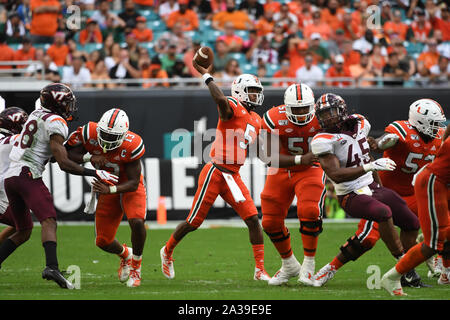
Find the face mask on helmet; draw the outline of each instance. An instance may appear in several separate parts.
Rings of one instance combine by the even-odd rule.
[[[286,113],[288,120],[289,120],[295,124],[300,125],[304,125],[310,122],[311,122],[314,117],[314,104],[305,105],[297,104],[298,105],[290,104],[286,104]]]
[[[245,101],[249,107],[258,107],[262,105],[264,98],[264,96],[262,92],[262,89],[258,87],[248,87],[244,90],[246,90],[247,96],[248,97],[247,101]]]
[[[316,111],[316,116],[318,120],[321,127],[325,130],[329,132],[336,132],[340,130],[340,126],[339,125],[342,121],[342,115],[340,109],[336,107],[327,107],[329,108],[324,108]]]
[[[446,118],[440,106],[436,101],[429,99],[420,99],[412,104],[410,107],[409,116],[409,123],[416,128],[417,131],[432,138],[441,138],[444,125]]]
[[[121,146],[126,135],[126,132],[122,133],[115,133],[111,131],[99,127],[97,128],[98,132],[98,142],[100,146],[103,150],[105,152],[113,150]]]
[[[121,146],[128,132],[129,122],[128,117],[124,111],[116,108],[105,112],[98,123],[97,129],[98,137],[98,143],[105,153],[109,151],[113,150]]]
[[[231,92],[233,97],[244,104],[248,108],[253,109],[253,108],[261,106],[264,100],[263,87],[257,77],[253,75],[247,74],[243,74],[234,80],[231,87]]]

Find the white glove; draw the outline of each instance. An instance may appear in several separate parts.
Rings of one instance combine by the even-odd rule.
[[[381,158],[367,164],[364,164],[363,167],[366,172],[371,171],[391,171],[395,170],[396,166],[396,163],[392,160],[388,158]]]
[[[117,183],[119,178],[119,177],[104,170],[95,170],[97,179],[108,184],[113,185]]]
[[[399,138],[399,136],[395,134],[391,133],[383,136],[383,138],[378,141],[377,145],[379,149],[384,150],[389,148],[395,145],[397,142]]]

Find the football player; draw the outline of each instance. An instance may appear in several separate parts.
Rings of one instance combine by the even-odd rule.
[[[28,114],[23,109],[15,107],[10,107],[3,110],[0,114],[0,223],[8,225],[5,229],[0,232],[0,244],[6,240],[10,236],[15,233],[15,226],[11,211],[8,207],[9,205],[7,197],[4,188],[4,175],[9,167],[10,160],[9,159],[9,155],[13,145],[21,131],[24,124],[28,118]]]
[[[299,281],[307,285],[311,285],[315,267],[315,257],[319,235],[322,230],[322,221],[326,191],[325,184],[325,175],[309,148],[309,144],[313,137],[319,132],[320,126],[314,114],[315,102],[313,92],[310,87],[304,84],[293,84],[287,88],[284,94],[284,104],[270,109],[263,115],[263,127],[267,132],[267,141],[271,141],[271,135],[278,135],[280,150],[269,157],[275,156],[279,158],[279,168],[269,167],[266,182],[261,196],[262,226],[281,256],[282,266],[269,282],[270,285],[280,285],[287,282],[290,278],[299,276]],[[284,222],[295,195],[297,199],[297,214],[300,224],[300,231],[303,244],[304,259],[301,266],[292,252],[290,234]],[[269,149],[270,143],[265,149]]]
[[[73,284],[66,280],[59,270],[56,247],[57,243],[56,234],[56,212],[51,194],[42,180],[42,174],[48,161],[53,157],[63,171],[76,175],[91,176],[112,184],[117,182],[118,177],[111,174],[106,171],[87,169],[70,160],[63,144],[68,134],[67,121],[72,120],[76,110],[75,97],[71,89],[64,84],[54,83],[43,88],[40,93],[40,100],[42,108],[31,113],[10,153],[10,165],[5,175],[4,185],[15,224],[16,232],[0,245],[0,264],[21,244],[29,238],[33,225],[29,216],[31,210],[42,226],[41,237],[46,259],[46,266],[42,273],[44,279],[55,281],[61,288],[74,289]]]
[[[316,115],[324,132],[316,135],[311,142],[311,148],[314,154],[318,156],[321,165],[327,176],[334,185],[341,207],[352,217],[365,219],[371,222],[377,222],[380,236],[393,256],[397,258],[401,256],[404,250],[398,234],[394,227],[394,223],[400,228],[402,237],[415,240],[419,227],[419,221],[398,194],[391,190],[380,185],[377,171],[393,171],[396,167],[395,162],[388,158],[381,158],[375,161],[369,154],[370,149],[367,139],[371,124],[361,115],[348,115],[345,101],[339,96],[332,94],[323,94],[316,103]],[[320,286],[331,279],[344,262],[357,259],[370,248],[364,247],[360,238],[353,236],[340,248],[341,252],[334,258],[332,262],[322,267],[314,277],[314,286]]]
[[[421,99],[410,105],[408,121],[395,121],[387,126],[383,135],[377,139],[368,136],[368,142],[373,151],[384,151],[383,157],[391,159],[399,165],[394,171],[380,171],[379,175],[383,186],[392,189],[401,196],[413,213],[417,214],[417,203],[411,183],[414,175],[419,169],[433,160],[442,141],[443,129],[430,128],[446,120],[442,110],[437,102],[430,99]],[[377,223],[362,219],[358,225],[358,229],[355,235],[359,240],[365,252],[371,249],[380,237]],[[422,283],[421,279],[415,270],[411,269],[401,280],[403,286],[421,287],[426,285]],[[415,245],[416,241],[411,237],[400,236],[403,246],[406,251]],[[343,255],[338,258],[343,265],[352,259]],[[336,271],[341,266],[337,264]],[[348,245],[348,241],[344,246]]]
[[[204,166],[199,176],[197,188],[192,207],[186,220],[178,225],[165,246],[160,249],[162,271],[165,277],[172,279],[175,275],[172,256],[174,248],[187,234],[195,230],[201,225],[218,195],[222,197],[239,215],[247,225],[255,261],[254,279],[267,281],[271,278],[264,269],[264,249],[262,228],[259,222],[257,209],[239,173],[240,167],[244,164],[248,146],[256,142],[262,123],[260,116],[253,109],[262,105],[263,99],[263,86],[256,76],[248,74],[242,74],[235,79],[231,86],[231,96],[225,96],[210,74],[212,68],[212,64],[207,68],[200,67],[193,59],[193,65],[202,76],[218,109],[219,118],[216,133],[216,137],[211,149],[211,161]]]
[[[438,252],[442,253],[443,261],[443,268],[438,283],[441,284],[450,284],[450,223],[448,189],[450,182],[450,139],[448,136],[450,133],[450,126],[448,126],[444,137],[445,140],[432,163],[427,165],[415,175],[414,184],[414,188],[417,201],[418,211],[420,222],[424,237],[424,241],[415,245],[400,259],[394,267],[384,274],[381,280],[381,286],[385,289],[392,295],[400,296],[405,294],[403,291],[400,279],[409,270],[414,268],[428,259]],[[439,129],[437,125],[433,130],[436,134]]]
[[[80,127],[71,134],[66,145],[69,150],[69,155],[71,159],[79,163],[90,162],[98,169],[112,170],[119,178],[118,185],[110,186],[95,179],[92,191],[99,194],[95,215],[96,245],[104,251],[118,255],[120,259],[120,265],[118,271],[118,277],[121,282],[127,282],[127,287],[138,287],[141,282],[141,265],[143,250],[146,238],[145,220],[146,214],[146,191],[142,173],[141,158],[145,152],[144,142],[139,135],[129,130],[129,119],[124,110],[113,108],[104,113],[98,123],[92,122]],[[131,236],[132,248],[122,245],[115,238],[117,230],[125,213],[131,229]]]

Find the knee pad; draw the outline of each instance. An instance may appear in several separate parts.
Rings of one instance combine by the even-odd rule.
[[[323,223],[321,219],[313,221],[307,221],[301,220],[300,223],[300,228],[299,230],[301,234],[308,235],[316,237],[323,231],[322,224]]]
[[[263,214],[262,216],[262,220],[261,224],[263,229],[267,234],[277,232],[283,229],[285,225],[284,224],[284,217],[271,214]]]
[[[345,258],[349,260],[355,261],[363,254],[367,251],[371,249],[371,247],[363,247],[359,239],[354,235],[355,236],[350,237],[344,245],[340,247],[340,249]]]

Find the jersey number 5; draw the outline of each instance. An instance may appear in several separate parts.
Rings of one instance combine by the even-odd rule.
[[[410,152],[408,155],[407,159],[405,161],[405,166],[408,168],[401,168],[401,170],[405,173],[416,173],[419,168],[418,164],[414,163],[413,161],[414,159],[421,160],[422,160],[422,159],[424,155],[422,154]],[[426,161],[433,161],[435,157],[435,155],[427,155],[423,160]]]

